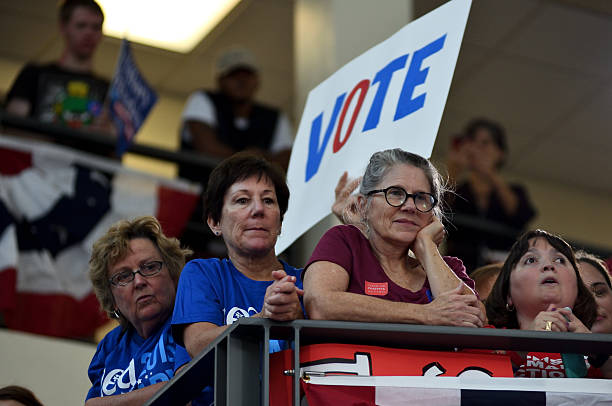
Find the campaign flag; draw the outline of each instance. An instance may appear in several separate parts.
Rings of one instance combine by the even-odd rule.
[[[118,134],[117,147],[117,152],[120,157],[132,143],[137,132],[157,100],[157,94],[149,85],[141,74],[132,56],[130,44],[127,39],[123,39],[115,73],[109,91],[109,109]]]
[[[409,404],[435,406],[490,405],[503,406],[526,405],[535,406],[572,405],[608,405],[612,396],[612,385],[604,379],[558,378],[506,378],[462,376],[458,377],[396,376],[372,377],[350,376],[330,376],[320,377],[314,376],[301,383],[309,406],[355,405],[366,406],[396,406]]]
[[[89,337],[96,328],[108,320],[100,310],[88,276],[88,264],[93,244],[115,221],[145,215],[154,215],[159,219],[166,235],[179,236],[198,202],[199,186],[185,182],[160,178],[121,167],[116,161],[90,155],[59,146],[4,136],[0,136],[0,310],[8,327],[29,332],[64,337]]]
[[[450,86],[472,0],[452,0],[426,15],[412,22],[384,41],[346,64],[309,93],[293,147],[287,177],[291,193],[288,210],[284,217],[283,230],[276,245],[276,251],[281,252],[307,230],[330,213],[336,183],[345,170],[353,177],[362,175],[370,157],[374,152],[391,148],[401,148],[428,158],[431,154]]]

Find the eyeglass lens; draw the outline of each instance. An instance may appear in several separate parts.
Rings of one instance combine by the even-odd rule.
[[[119,285],[124,286],[128,284],[134,280],[136,273],[140,273],[142,276],[147,277],[153,276],[160,272],[163,264],[161,261],[155,261],[146,263],[136,270],[126,270],[114,275],[111,279],[111,283],[115,285]]]
[[[428,194],[420,192],[413,194],[409,194],[401,188],[397,187],[391,187],[386,190],[385,196],[389,204],[396,207],[402,206],[406,201],[408,197],[412,197],[416,208],[420,211],[425,212],[430,211],[433,207],[433,201],[432,197]]]

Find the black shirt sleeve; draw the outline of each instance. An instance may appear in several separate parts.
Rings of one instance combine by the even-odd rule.
[[[38,68],[32,64],[28,64],[19,73],[7,95],[5,102],[5,108],[12,99],[25,99],[33,106],[36,95],[38,80]]]
[[[520,229],[524,228],[527,223],[535,216],[536,212],[530,201],[527,193],[525,189],[521,186],[514,184],[511,187],[515,194],[518,200],[518,205],[517,209],[515,213],[510,219],[513,226]]]

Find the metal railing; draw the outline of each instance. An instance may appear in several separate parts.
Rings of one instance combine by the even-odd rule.
[[[233,324],[185,367],[145,405],[152,406],[185,404],[197,396],[204,387],[214,385],[215,405],[253,405],[253,399],[260,399],[260,405],[269,405],[269,339],[289,340],[293,345],[293,371],[299,371],[300,347],[304,345],[323,343],[337,343],[371,345],[397,348],[427,350],[488,349],[588,354],[612,354],[612,335],[546,332],[519,330],[506,330],[396,324],[301,320],[285,323],[256,318],[243,318]],[[293,405],[300,405],[300,373],[293,373]]]
[[[107,156],[115,151],[116,145],[116,139],[107,133],[75,129],[55,124],[44,123],[32,118],[23,117],[8,113],[0,109],[0,126],[22,130],[51,137],[55,141],[61,144],[66,144],[75,148]],[[214,168],[221,160],[217,158],[190,152],[168,150],[134,143],[128,148],[126,152],[163,160],[181,165],[188,165],[208,170]]]

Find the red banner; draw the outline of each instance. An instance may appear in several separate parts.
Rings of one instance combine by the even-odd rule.
[[[339,344],[319,344],[300,347],[300,374],[309,373],[319,376],[336,376],[340,375],[359,376],[402,376],[455,377],[481,375],[485,377],[513,377],[511,362],[508,356],[475,352],[455,352],[410,350],[361,345]],[[293,350],[287,350],[270,355],[270,406],[277,406],[291,404],[292,398],[292,376],[285,375],[284,371],[292,370]],[[354,397],[355,393],[349,395]]]

